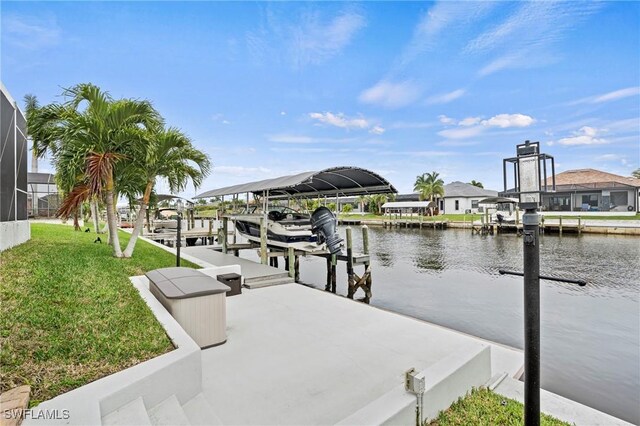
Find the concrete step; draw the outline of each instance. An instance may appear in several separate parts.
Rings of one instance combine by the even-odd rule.
[[[251,289],[255,289],[259,288],[279,285],[293,283],[296,281],[287,275],[286,276],[273,278],[250,282],[245,281],[245,287]]]
[[[151,424],[155,426],[190,426],[189,420],[187,417],[175,395],[173,395],[149,410],[148,411],[149,419],[151,420]]]
[[[223,424],[215,413],[210,405],[202,393],[200,393],[183,405],[183,410],[187,417],[191,425],[195,426],[202,425],[218,426]]]
[[[288,278],[288,271],[282,271],[281,273],[275,272],[263,275],[260,275],[252,277],[248,276],[244,276],[245,284],[250,284],[257,283],[263,281],[272,280],[278,278]]]
[[[152,424],[141,396],[131,402],[108,414],[102,418],[102,425],[107,426],[119,426],[132,425],[149,426]]]

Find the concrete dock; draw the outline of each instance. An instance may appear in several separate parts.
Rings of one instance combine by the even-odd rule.
[[[314,289],[294,284],[243,291],[243,295],[227,298],[228,342],[222,346],[202,351],[203,394],[223,424],[335,424],[403,385],[404,372],[410,368],[420,371],[436,366],[452,356],[471,354],[489,346],[491,357],[491,374],[505,372],[511,377],[518,373],[524,361],[520,351]]]

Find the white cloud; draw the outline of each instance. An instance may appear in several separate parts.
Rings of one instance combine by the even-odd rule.
[[[369,127],[370,123],[365,119],[361,117],[355,118],[347,118],[343,113],[334,114],[330,112],[319,113],[317,112],[309,113],[309,117],[322,123],[342,128],[349,129],[355,128],[356,129],[365,129]]]
[[[33,50],[53,46],[59,44],[61,39],[61,30],[54,18],[43,19],[38,17],[30,16],[7,15],[2,18],[3,35],[8,42],[14,46],[21,48]]]
[[[220,174],[236,176],[251,176],[263,174],[269,174],[273,171],[267,168],[261,167],[255,167],[233,166],[214,166],[213,170],[214,174]]]
[[[271,142],[290,144],[309,144],[313,142],[312,138],[307,136],[286,134],[277,134],[273,135],[268,135],[267,139]]]
[[[465,48],[463,53],[478,54],[486,54],[497,51],[498,57],[492,60],[479,71],[479,76],[485,76],[503,69],[514,68],[528,68],[545,65],[554,61],[553,55],[549,51],[549,47],[563,38],[565,34],[577,26],[601,6],[598,2],[524,2],[512,3],[516,9],[514,13],[508,14],[505,20],[469,42]]]
[[[280,114],[281,116],[285,116],[287,113],[285,111],[281,111]]]
[[[341,11],[331,16],[321,13],[320,9],[306,8],[303,14],[292,17],[291,9],[283,7],[280,13],[275,6],[268,9],[262,26],[246,34],[246,43],[253,57],[261,62],[274,59],[292,63],[295,68],[301,68],[310,64],[320,64],[341,53],[350,43],[359,30],[366,26],[366,20],[356,7],[346,7]]]
[[[415,83],[411,81],[405,81],[397,83],[383,80],[378,82],[373,86],[363,91],[359,97],[360,102],[383,106],[389,108],[399,108],[411,104],[419,98],[421,93],[421,88]]]
[[[485,126],[490,126],[503,128],[516,127],[527,127],[533,124],[536,121],[531,117],[526,115],[520,114],[499,114],[487,120],[484,120],[480,123]]]
[[[425,101],[429,104],[442,104],[450,102],[457,99],[461,97],[466,93],[466,89],[458,89],[451,92],[432,96]]]
[[[630,87],[610,92],[594,96],[583,98],[569,103],[569,105],[574,105],[586,103],[594,104],[608,102],[617,100],[622,99],[627,97],[636,96],[640,95],[640,87]]]
[[[227,125],[230,124],[230,121],[226,119],[225,118],[224,114],[220,113],[216,113],[211,117],[213,121],[219,123]]]
[[[411,40],[403,51],[395,68],[403,68],[421,54],[437,45],[438,36],[448,30],[452,31],[453,29],[467,25],[471,22],[480,18],[492,9],[498,3],[492,2],[478,2],[468,1],[464,2],[440,1],[434,4],[421,18],[416,26]]]
[[[440,123],[447,125],[456,124],[460,127],[442,130],[437,134],[448,139],[464,139],[476,136],[491,128],[527,127],[533,124],[535,121],[532,117],[521,114],[499,114],[483,121],[480,117],[467,117],[457,122],[452,118],[442,115],[440,117]]]
[[[480,117],[468,117],[458,122],[458,125],[463,126],[471,126],[476,125],[480,123],[481,119]]]
[[[463,139],[473,137],[478,135],[485,130],[483,126],[472,126],[474,127],[456,128],[452,129],[448,129],[438,132],[438,135],[450,139]]]
[[[396,129],[416,129],[435,127],[438,124],[434,122],[412,122],[398,121],[400,122],[395,122],[390,125],[389,128]],[[440,116],[443,117],[445,116]]]
[[[596,97],[591,103],[599,103],[606,102],[623,98],[627,97],[640,95],[640,87],[631,87],[622,89],[604,94]]]
[[[455,120],[445,115],[440,115],[438,118],[441,123],[447,125],[454,124],[455,122]]]
[[[378,125],[376,125],[370,129],[369,133],[375,134],[376,135],[380,135],[384,133],[385,131],[385,130],[382,126]]]
[[[590,145],[605,144],[609,142],[605,139],[596,137],[603,131],[601,129],[597,129],[589,126],[584,126],[578,131],[573,132],[573,136],[568,137],[560,139],[557,143],[561,145],[569,146],[582,145]]]

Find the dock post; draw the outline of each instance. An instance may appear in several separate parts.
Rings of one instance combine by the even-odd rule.
[[[581,216],[578,216],[578,233],[580,236],[581,232]]]
[[[559,216],[559,233],[561,236],[563,231],[562,216]]]
[[[363,250],[364,254],[369,254],[369,245],[368,226],[363,224],[362,228],[363,246]]]
[[[261,263],[267,265],[267,225],[264,217],[260,217],[260,253]],[[226,233],[226,227],[225,230]]]
[[[330,291],[331,289],[331,283],[332,279],[331,274],[332,268],[332,264],[331,260],[332,256],[326,258],[326,263],[327,271],[326,280],[325,291]]]
[[[208,234],[210,239],[214,238],[213,237],[213,219],[210,219],[209,221],[208,230]],[[213,241],[210,241],[210,244],[213,244]]]
[[[201,220],[201,228],[204,228],[204,218],[200,218]]]
[[[336,293],[337,275],[337,255],[333,254],[332,256],[331,254],[331,292],[335,294]]]
[[[294,278],[295,276],[295,252],[293,247],[288,247],[288,255],[287,257],[289,277]]]
[[[221,233],[222,239],[221,243],[222,247],[222,253],[226,254],[228,250],[227,249],[228,229],[228,218],[223,216],[222,221],[223,221],[222,226],[222,235]]]
[[[297,284],[300,280],[300,274],[299,259],[299,255],[295,255],[294,258],[295,258],[294,267],[294,272],[295,270],[294,276],[294,280]]]
[[[347,267],[348,283],[348,287],[347,298],[353,299],[355,291],[354,287],[355,287],[354,277],[353,262],[352,237],[352,231],[351,227],[347,227],[346,230],[347,257]]]
[[[366,279],[364,290],[365,290],[365,294],[364,303],[370,303],[372,282],[370,261],[364,262]],[[362,228],[363,236],[363,250],[364,254],[369,255],[369,245],[368,228],[365,224]]]
[[[516,213],[516,217],[515,222],[516,226],[519,225],[519,211],[516,206],[515,213]]]

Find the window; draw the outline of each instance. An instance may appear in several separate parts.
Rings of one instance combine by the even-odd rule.
[[[455,200],[455,210],[458,211],[459,209],[459,200]]]
[[[472,209],[476,209],[478,208],[478,204],[479,200],[471,200],[471,207]]]
[[[582,195],[582,203],[583,207],[587,206],[592,207],[597,207],[598,205],[598,195],[596,194],[584,194],[586,195]]]
[[[628,204],[628,192],[626,191],[619,191],[613,192],[613,190],[610,194],[610,199],[611,203],[613,206],[611,207],[620,206],[627,206]]]

